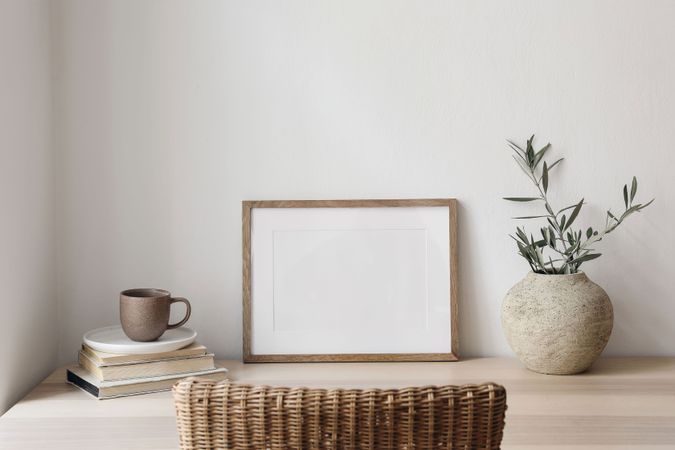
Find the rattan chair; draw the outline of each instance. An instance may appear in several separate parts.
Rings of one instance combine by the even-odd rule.
[[[185,450],[206,449],[289,450],[398,449],[459,449],[463,450],[486,449],[499,449],[502,438],[506,405],[506,390],[497,384],[453,386],[429,386],[387,390],[325,389],[292,388],[242,385],[224,381],[217,382],[188,377],[173,387],[181,449]]]

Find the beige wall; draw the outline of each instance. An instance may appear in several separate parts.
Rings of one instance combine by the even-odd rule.
[[[504,195],[528,194],[530,187],[511,159],[504,139],[522,140],[533,132],[554,143],[554,153],[568,158],[550,182],[556,204],[570,204],[585,196],[589,204],[579,221],[598,226],[607,207],[621,207],[621,186],[635,174],[640,180],[642,195],[656,194],[657,202],[599,245],[604,257],[585,266],[589,276],[605,287],[615,304],[616,324],[607,354],[675,355],[675,304],[671,279],[675,269],[674,199],[675,135],[675,2],[665,1],[439,1],[421,2],[377,1],[239,1],[108,1],[66,0],[60,3],[58,118],[61,167],[60,263],[61,361],[72,360],[83,331],[117,321],[116,295],[121,289],[141,285],[164,287],[193,300],[192,326],[199,331],[201,340],[223,357],[239,357],[241,350],[240,200],[244,199],[301,198],[457,197],[460,201],[461,346],[465,355],[510,355],[499,325],[500,303],[506,291],[528,271],[507,235],[516,224],[508,218],[531,211],[499,200]]]
[[[522,139],[533,131],[555,144],[555,152],[568,158],[550,184],[559,205],[585,196],[589,204],[580,220],[598,224],[607,206],[620,207],[620,186],[636,173],[644,195],[655,193],[658,201],[600,244],[603,258],[586,266],[588,274],[607,289],[615,304],[616,324],[607,354],[675,355],[675,306],[670,279],[675,270],[673,232],[675,112],[674,2],[606,1],[363,2],[55,1],[51,43],[48,1],[1,0],[0,5],[0,124],[2,220],[2,357],[0,364],[0,411],[18,397],[59,362],[73,361],[83,331],[117,321],[117,292],[137,284],[165,287],[190,298],[195,308],[190,324],[199,331],[201,340],[224,358],[241,355],[240,206],[241,199],[293,198],[457,197],[460,201],[461,344],[464,355],[510,355],[499,326],[499,306],[505,291],[527,272],[507,236],[515,224],[508,218],[530,210],[501,202],[500,196],[527,193],[529,186],[510,159],[503,139]],[[50,92],[50,45],[55,79]]]
[[[40,0],[0,0],[0,206],[2,212],[0,216],[0,343],[0,414],[52,370],[56,363],[58,335],[56,322],[57,308],[54,274],[54,248],[53,161],[51,140],[50,39],[49,2]]]

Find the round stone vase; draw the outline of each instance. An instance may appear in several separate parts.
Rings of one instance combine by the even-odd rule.
[[[613,309],[609,297],[603,289],[588,278],[585,273],[579,273],[567,275],[549,275],[530,272],[527,276],[510,289],[505,298],[502,307],[502,327],[508,342],[515,353],[529,370],[546,374],[573,374],[582,372],[589,368],[599,356],[608,342],[613,327]]]

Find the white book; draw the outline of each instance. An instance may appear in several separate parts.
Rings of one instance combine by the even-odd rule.
[[[92,349],[85,344],[82,344],[82,352],[86,354],[92,360],[102,365],[126,364],[140,362],[145,362],[161,360],[199,356],[204,356],[207,352],[206,347],[196,342],[188,346],[177,350],[166,352],[143,354],[113,354]]]
[[[139,378],[188,373],[205,370],[214,369],[214,355],[210,354],[181,358],[176,358],[154,361],[139,362],[119,364],[103,364],[94,360],[85,351],[80,351],[78,358],[79,365],[88,371],[101,381],[110,381]]]

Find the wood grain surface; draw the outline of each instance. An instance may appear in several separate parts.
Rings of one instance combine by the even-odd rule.
[[[599,360],[588,373],[572,376],[547,376],[527,371],[517,360],[506,358],[482,358],[449,363],[353,363],[243,364],[238,361],[221,361],[235,381],[252,384],[321,387],[403,387],[412,385],[477,383],[492,381],[506,386],[508,406],[503,450],[663,450],[675,448],[675,358],[607,358]],[[64,369],[58,369],[0,419],[0,449],[177,449],[178,443],[172,399],[168,392],[119,399],[98,401],[78,389],[66,384]]]

